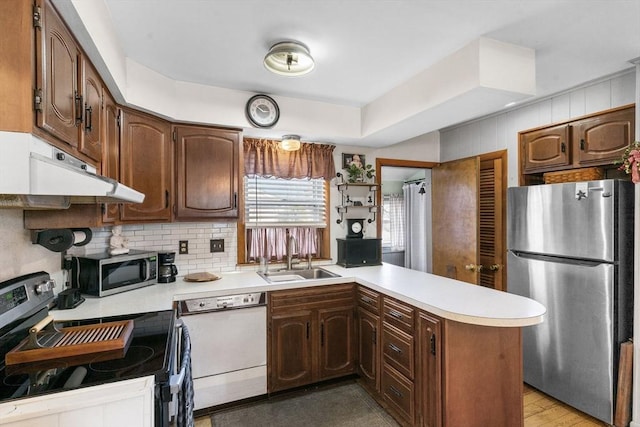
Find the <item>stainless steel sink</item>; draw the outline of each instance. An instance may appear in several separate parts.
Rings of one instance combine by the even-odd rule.
[[[283,270],[264,273],[259,271],[258,273],[262,278],[271,283],[275,282],[298,281],[303,280],[322,279],[326,278],[341,277],[340,275],[333,273],[321,268],[316,268],[300,270],[296,269],[290,270]]]

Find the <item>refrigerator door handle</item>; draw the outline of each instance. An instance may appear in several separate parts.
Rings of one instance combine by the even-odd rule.
[[[574,259],[554,256],[531,253],[518,251],[510,251],[513,255],[519,258],[529,259],[550,262],[554,263],[569,264],[584,266],[592,266],[594,267],[603,264],[610,264],[605,262],[588,260]]]

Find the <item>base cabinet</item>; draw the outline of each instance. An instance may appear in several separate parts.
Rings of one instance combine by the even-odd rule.
[[[417,381],[420,389],[418,394],[419,398],[418,408],[419,414],[419,425],[422,427],[434,427],[442,425],[442,416],[441,383],[442,378],[441,367],[441,321],[436,317],[421,311],[418,318],[419,350],[419,357]]]
[[[349,284],[284,291],[277,291],[269,294],[269,331],[268,392],[271,393],[355,373],[355,353],[356,347],[355,334],[354,285]]]

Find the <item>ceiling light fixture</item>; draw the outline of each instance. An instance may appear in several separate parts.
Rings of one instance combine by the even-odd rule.
[[[308,73],[314,69],[315,64],[313,59],[310,54],[309,50],[304,44],[294,41],[286,41],[274,44],[264,58],[264,66],[270,71],[279,75],[292,76],[300,76]]]
[[[295,151],[299,150],[301,145],[300,136],[296,135],[286,135],[282,137],[280,144],[281,148],[286,151]]]

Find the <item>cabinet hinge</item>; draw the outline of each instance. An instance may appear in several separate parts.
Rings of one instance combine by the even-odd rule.
[[[42,14],[41,9],[38,5],[34,5],[33,8],[33,26],[36,28],[42,28]]]
[[[35,89],[34,92],[34,109],[37,111],[41,112],[42,110],[42,103],[43,93],[42,89]]]
[[[432,355],[436,355],[436,339],[435,334],[432,334],[430,338],[430,351]]]
[[[122,111],[120,110],[118,111],[117,120],[117,127],[120,128],[121,126],[121,117]]]
[[[177,131],[174,129],[172,134],[173,142],[177,142]]]

